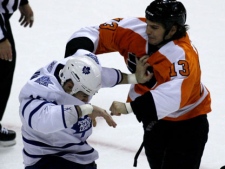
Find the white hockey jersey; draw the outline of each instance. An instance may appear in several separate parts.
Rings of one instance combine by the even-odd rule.
[[[19,96],[20,106],[20,116],[22,123],[22,135],[24,147],[23,154],[24,162],[25,166],[33,165],[45,155],[54,155],[59,156],[71,161],[82,164],[87,164],[95,161],[98,157],[98,152],[87,143],[87,139],[92,133],[92,120],[87,116],[78,119],[77,115],[77,122],[68,126],[67,125],[66,121],[71,119],[69,111],[73,111],[77,114],[74,105],[80,105],[85,103],[66,93],[65,92],[60,84],[58,75],[59,71],[70,57],[69,57],[60,61],[54,61],[37,71],[25,85],[22,89]],[[102,87],[112,87],[121,81],[121,74],[119,70],[102,67]]]

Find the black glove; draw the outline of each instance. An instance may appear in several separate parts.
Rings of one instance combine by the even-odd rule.
[[[136,59],[135,61],[136,55],[132,53],[129,53],[128,56],[127,62],[127,66],[129,70],[131,73],[135,73],[136,69]]]

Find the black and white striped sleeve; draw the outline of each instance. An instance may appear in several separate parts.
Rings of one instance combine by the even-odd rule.
[[[3,40],[7,39],[7,37],[5,25],[5,21],[3,15],[4,14],[0,14],[0,42],[5,41]]]

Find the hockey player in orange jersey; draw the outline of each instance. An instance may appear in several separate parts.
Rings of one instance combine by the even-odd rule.
[[[133,112],[136,116],[138,121],[143,123],[144,135],[143,145],[151,169],[199,169],[201,160],[208,137],[209,126],[207,118],[207,113],[211,112],[211,101],[210,94],[208,90],[201,81],[201,72],[198,53],[196,48],[192,44],[187,33],[188,27],[186,24],[186,10],[184,6],[181,2],[173,0],[155,0],[146,8],[145,13],[146,18],[131,17],[127,18],[117,18],[96,26],[88,27],[83,28],[73,34],[67,44],[66,48],[65,57],[72,55],[78,49],[82,48],[98,54],[113,52],[118,52],[123,56],[128,68],[131,72],[135,72],[136,68],[135,59],[148,55],[149,71],[154,73],[153,78],[148,82],[144,84],[135,84],[131,86],[127,102],[123,103],[116,101],[113,102],[110,108],[112,115],[128,114]]]

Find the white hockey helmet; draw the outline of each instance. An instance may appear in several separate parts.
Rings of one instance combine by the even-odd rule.
[[[74,85],[71,93],[69,94],[73,95],[79,91],[85,92],[84,93],[91,96],[95,94],[100,89],[101,85],[101,68],[99,64],[98,57],[93,54],[87,54],[89,55],[77,56],[71,58],[67,61],[63,69],[60,70],[59,75],[59,76],[61,80],[61,85],[63,85],[66,81],[70,79],[73,81]]]

